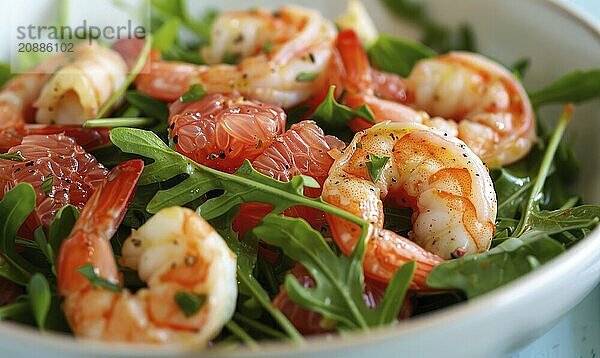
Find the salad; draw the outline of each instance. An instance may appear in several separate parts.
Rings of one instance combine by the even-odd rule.
[[[429,20],[425,8],[405,1],[383,1],[393,12],[424,29],[422,43],[379,33],[362,4],[354,0],[335,22],[312,9],[287,4],[274,10],[255,8],[233,12],[212,11],[199,18],[189,15],[182,1],[153,0],[153,33],[143,39],[124,39],[109,45],[88,41],[75,44],[73,56],[57,55],[43,59],[29,73],[14,75],[5,70],[0,97],[0,186],[0,319],[104,341],[190,346],[193,350],[234,344],[257,348],[260,341],[287,340],[300,345],[309,335],[368,330],[383,325],[401,325],[413,317],[477,297],[531,272],[583,239],[600,222],[600,206],[587,204],[572,188],[579,165],[563,136],[575,106],[600,94],[600,68],[569,73],[542,88],[525,90],[520,82],[530,64],[526,58],[507,66],[476,52],[474,35],[467,24],[452,30]],[[540,117],[537,110],[548,103],[564,103],[564,111],[558,121]],[[194,41],[184,40],[180,34],[193,34]]]

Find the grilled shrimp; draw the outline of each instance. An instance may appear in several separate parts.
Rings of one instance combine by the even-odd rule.
[[[36,119],[38,123],[57,124],[80,124],[87,119],[94,118],[107,100],[125,80],[127,69],[126,63],[117,52],[94,43],[80,43],[74,47],[73,60],[58,69],[43,87],[33,106],[37,108]]]
[[[461,141],[436,130],[416,123],[384,122],[358,133],[340,158],[336,160],[324,185],[322,196],[324,200],[359,216],[372,223],[371,231],[364,262],[366,275],[386,282],[398,267],[410,260],[417,260],[418,266],[414,284],[420,287],[430,269],[442,260],[485,251],[489,248],[495,228],[496,206],[496,196],[489,173],[479,158]],[[408,234],[412,242],[383,228],[383,198],[398,205],[413,208],[412,231]],[[328,215],[328,221],[335,241],[344,253],[351,253],[361,232],[359,227],[335,216]],[[380,177],[373,182],[368,169],[374,158],[389,158],[382,168]]]
[[[422,60],[417,63],[407,79],[407,89],[409,100],[414,107],[425,111],[432,115],[454,120],[458,122],[458,135],[487,165],[496,166],[509,164],[523,157],[528,153],[536,139],[535,130],[535,119],[528,96],[518,80],[505,68],[480,55],[466,52],[453,52],[436,58]]]
[[[289,107],[304,101],[318,88],[319,82],[317,76],[324,71],[328,64],[336,34],[334,25],[323,17],[316,11],[296,6],[287,5],[274,12],[255,9],[244,12],[232,12],[220,14],[214,23],[211,31],[210,46],[203,49],[202,54],[209,66],[200,66],[177,62],[153,61],[150,66],[150,74],[140,74],[135,82],[138,90],[156,98],[167,101],[173,101],[186,92],[193,83],[201,83],[208,93],[229,93],[235,91],[254,99],[284,107]],[[234,57],[241,60],[237,65],[222,64],[225,57]],[[132,56],[134,51],[122,51],[123,56]]]
[[[29,121],[33,118],[34,111],[33,104],[39,95],[42,88],[48,79],[52,74],[65,60],[63,55],[56,55],[45,60],[35,68],[29,72],[16,75],[7,82],[0,92],[0,129],[8,128],[22,124]]]
[[[216,169],[232,173],[247,159],[251,161],[261,154],[275,139],[280,134],[284,133],[286,116],[281,108],[256,101],[247,100],[238,95],[211,94],[195,102],[184,103],[177,101],[170,106],[169,129],[169,134],[178,152],[200,163]]]
[[[191,210],[179,207],[166,208],[160,211],[127,238],[122,247],[121,265],[137,270],[139,277],[149,285],[133,294],[126,289],[121,289],[121,281],[110,243],[111,238],[123,217],[143,166],[142,160],[124,162],[115,168],[86,205],[68,238],[62,243],[57,262],[57,281],[59,293],[64,297],[63,310],[76,336],[112,341],[203,346],[216,335],[233,314],[237,296],[236,259],[223,240],[211,226]],[[106,284],[99,286],[81,273],[81,268],[88,266]]]
[[[455,52],[417,62],[406,80],[394,75],[376,71],[370,68],[367,55],[353,31],[346,30],[339,33],[336,50],[339,57],[337,65],[332,63],[329,68],[329,84],[335,84],[347,91],[343,101],[354,109],[366,103],[372,110],[378,122],[389,120],[404,122],[416,122],[440,129],[461,139],[489,166],[505,165],[517,161],[527,154],[535,141],[535,119],[528,96],[516,78],[503,67],[479,55],[465,52]],[[355,119],[349,123],[353,130],[368,128],[371,124],[361,119]]]

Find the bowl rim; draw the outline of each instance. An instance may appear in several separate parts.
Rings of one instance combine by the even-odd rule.
[[[343,337],[323,335],[306,337],[305,344],[299,345],[284,341],[271,341],[261,342],[260,355],[289,354],[291,349],[298,353],[306,354],[321,351],[329,351],[341,348],[350,349],[354,346],[371,345],[380,341],[388,341],[396,337],[419,332],[424,332],[432,328],[468,315],[472,310],[476,312],[494,305],[497,309],[509,306],[517,301],[529,291],[538,290],[551,282],[555,275],[575,269],[590,252],[600,250],[600,226],[598,226],[581,241],[554,259],[535,270],[505,285],[477,298],[467,301],[411,319],[410,323],[372,329],[369,333],[361,332],[351,332]],[[24,342],[36,342],[36,346],[54,349],[58,352],[83,354],[92,352],[106,356],[152,357],[170,354],[217,356],[234,355],[238,357],[256,356],[257,352],[244,347],[218,349],[199,351],[185,347],[146,345],[134,345],[122,343],[104,342],[88,339],[75,339],[73,336],[56,332],[45,332],[41,335],[37,329],[11,322],[0,321],[0,335],[10,340],[11,336]],[[564,0],[537,1],[581,26],[600,43],[600,21],[575,4]],[[595,282],[599,283],[600,277],[596,277]]]

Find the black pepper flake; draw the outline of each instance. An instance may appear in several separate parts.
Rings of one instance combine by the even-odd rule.
[[[34,165],[34,161],[30,161],[26,163],[25,166],[28,167],[32,166]]]
[[[311,51],[308,56],[311,62],[314,63],[316,62],[316,60],[314,55]]]
[[[225,159],[226,157],[226,155],[224,151],[221,151],[219,154],[219,158],[221,159]]]
[[[244,39],[244,37],[242,33],[240,33],[236,38],[235,37],[233,41],[236,45],[237,44],[241,43]]]

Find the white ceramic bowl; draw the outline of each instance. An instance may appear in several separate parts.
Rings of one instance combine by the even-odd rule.
[[[246,350],[202,352],[208,356],[283,357],[363,357],[367,355],[417,357],[501,357],[539,336],[587,294],[600,281],[600,230],[596,229],[585,240],[533,273],[480,298],[403,323],[396,327],[374,331],[369,334],[355,334],[340,338],[311,338],[303,348],[279,342],[267,345],[257,352]],[[508,63],[527,56],[533,61],[524,83],[527,89],[536,89],[569,71],[600,66],[600,27],[583,14],[558,1],[522,0],[485,1],[477,0],[428,0],[427,6],[433,16],[442,23],[451,25],[466,21],[475,29],[480,51]],[[96,356],[151,356],[172,355],[177,352],[163,350],[156,347],[135,347],[87,341],[76,341],[69,337],[49,333],[41,335],[33,329],[2,322],[0,326],[0,355],[5,357],[22,356],[67,357]],[[569,133],[578,135],[575,148],[583,164],[579,188],[588,202],[600,202],[600,122],[600,104],[598,100],[577,108]],[[412,37],[416,32],[401,25],[375,0],[365,1],[380,30]],[[331,18],[340,14],[345,6],[345,1],[296,0],[295,3],[319,8]],[[254,5],[274,5],[280,1],[249,1],[242,4],[235,0],[205,1],[195,3],[194,7],[238,8]],[[546,118],[556,118],[559,107],[548,107],[541,113]],[[178,352],[185,356],[201,354],[196,352]]]

